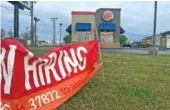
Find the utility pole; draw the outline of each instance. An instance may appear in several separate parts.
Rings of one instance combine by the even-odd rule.
[[[159,50],[156,46],[156,37],[155,39],[156,31],[157,17],[157,1],[155,1],[154,4],[154,20],[153,33],[153,48],[152,46],[153,50],[152,54],[154,55],[157,55]]]
[[[35,44],[36,47],[37,38],[37,34],[36,36],[37,30],[37,22],[41,20],[36,17],[34,17],[35,25],[35,38],[34,36],[35,40],[34,38]]]
[[[34,31],[33,27],[34,29],[33,24],[34,26],[33,19],[33,1],[31,1],[31,13],[30,11],[31,15],[31,45],[35,46],[34,45],[34,38],[33,40],[34,36]]]
[[[157,1],[155,1],[154,6],[154,20],[153,33],[153,47],[157,46],[154,44],[156,43],[155,40],[156,29],[156,25],[157,21],[156,23],[157,19]]]
[[[56,41],[55,36],[55,26],[56,20],[59,18],[55,17],[57,18],[51,18],[51,20],[53,23],[53,45],[55,46]]]
[[[156,33],[156,29],[157,17],[157,1],[155,1],[154,4],[154,19],[153,32],[153,37],[152,35],[153,43],[152,41],[153,44],[151,48],[149,48],[148,53],[148,54],[157,55],[159,53],[159,49],[160,48],[156,47],[156,38],[155,37]]]
[[[60,23],[60,47],[61,45],[61,29],[62,23]]]

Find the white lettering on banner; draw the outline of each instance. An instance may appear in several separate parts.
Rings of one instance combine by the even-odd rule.
[[[2,80],[2,75],[4,78],[5,83],[4,86],[4,93],[6,94],[10,94],[11,86],[11,84],[13,73],[14,62],[15,58],[14,60],[15,56],[16,46],[14,45],[9,45],[10,50],[9,51],[7,59],[7,66],[6,68],[4,60],[6,51],[5,48],[1,48],[1,51],[0,56],[1,56],[0,61],[0,67],[1,65],[0,74],[0,84]]]
[[[82,51],[85,53],[87,53],[87,50],[83,47],[78,47],[77,51],[77,55],[78,57],[80,62],[85,61],[83,62],[83,66],[82,67],[80,63],[78,66],[80,70],[84,70],[86,66],[86,58],[85,56],[83,61],[83,59],[80,53]]]
[[[45,63],[40,64],[38,67],[40,79],[41,84],[44,85],[45,85],[44,77],[43,76],[42,67],[48,63],[48,60],[46,59],[44,59]],[[44,61],[42,59],[39,60]]]
[[[49,59],[43,59],[39,58],[36,60],[31,63],[33,64],[29,64],[29,60],[33,58],[33,53],[29,52],[28,53],[25,57],[24,55],[24,61],[25,81],[25,86],[26,90],[28,90],[32,89],[31,85],[30,84],[30,77],[33,77],[33,83],[35,86],[37,88],[44,85],[49,84],[51,83],[51,79],[50,74],[52,74],[56,81],[59,81],[65,78],[71,74],[71,72],[76,73],[77,73],[79,68],[79,70],[83,70],[85,69],[87,60],[86,57],[83,57],[82,53],[87,53],[87,51],[85,47],[79,46],[75,51],[72,47],[69,51],[70,52],[70,56],[68,55],[68,51],[64,50],[59,51],[59,53],[58,54],[54,52],[53,52],[50,54],[48,56]],[[2,79],[3,77],[5,82],[4,87],[4,93],[6,94],[10,94],[11,88],[11,80],[12,82],[14,64],[16,51],[16,46],[14,45],[9,45],[9,50],[7,58],[7,62],[5,65],[5,61],[4,61],[6,53],[6,49],[2,47],[1,49],[0,58],[0,84],[2,81]],[[60,71],[56,71],[56,66],[58,66],[59,70]],[[61,78],[57,72],[60,72],[62,78]],[[43,71],[45,71],[45,73],[43,76]],[[34,75],[29,75],[32,74]],[[44,77],[45,74],[45,79]],[[45,81],[46,78],[46,83]],[[58,60],[57,58],[58,56]]]
[[[57,54],[53,52],[53,54],[52,52],[49,56],[50,60],[50,63],[49,64],[45,66],[45,72],[46,74],[47,84],[50,84],[51,82],[50,74],[50,70],[51,70],[54,76],[57,81],[60,81],[61,79],[58,75],[54,67],[55,66],[55,62],[57,58]],[[52,58],[54,58],[54,61],[52,61]]]
[[[37,63],[41,62],[41,60],[38,60],[34,61],[32,65],[28,65],[28,63],[29,59],[33,57],[33,53],[29,52],[28,51],[28,55],[24,57],[24,61],[25,75],[25,86],[27,90],[31,89],[31,87],[29,81],[30,77],[29,79],[29,71],[32,71],[33,73],[33,77],[35,86],[38,87],[39,87],[39,85],[36,71],[36,67]]]
[[[68,71],[68,77],[72,71],[70,65],[74,67],[74,73],[77,73],[77,70],[78,62],[76,58],[75,53],[73,49],[70,49],[73,60],[73,62],[68,55],[68,54],[64,49],[64,55],[65,53],[64,60],[65,64]]]
[[[64,79],[66,77],[66,73],[63,66],[62,61],[63,52],[61,50],[60,53],[58,60],[58,64],[60,71],[61,74]]]
[[[74,73],[77,73],[77,68],[81,69],[79,70],[84,70],[86,66],[86,57],[83,58],[81,54],[81,51],[85,53],[87,53],[87,52],[86,48],[82,47],[78,47],[76,53],[78,57],[80,64],[79,64],[75,54],[75,51],[72,49],[70,49],[71,57],[72,55],[72,61],[71,59],[68,55],[68,53],[64,50],[59,52],[59,57],[57,62],[57,54],[53,52],[48,57],[50,58],[49,61],[47,59],[43,59],[44,63],[45,61],[45,64],[42,64],[38,65],[38,73],[40,77],[40,81],[42,85],[46,85],[44,81],[44,79],[42,73],[42,65],[46,65],[44,67],[46,79],[47,80],[47,84],[51,84],[50,71],[51,70],[54,77],[56,81],[60,81],[61,79],[58,75],[58,74],[55,69],[55,64],[58,63],[59,69],[61,74],[63,78],[63,79],[67,77],[66,72],[64,69],[64,63],[68,72],[68,77],[72,71],[71,66],[75,69],[73,69]],[[31,89],[30,83],[29,80],[29,71],[33,71],[33,74],[36,74],[36,67],[37,63],[41,62],[42,60],[42,59],[37,60],[39,61],[34,61],[32,65],[31,66],[29,65],[28,64],[29,59],[33,57],[32,54],[33,53],[28,53],[28,55],[24,57],[25,71],[25,86],[27,90]],[[34,82],[36,87],[40,87],[39,86],[37,75],[33,75]],[[64,60],[64,62],[62,62],[62,57]],[[83,65],[81,65],[81,62],[83,62]],[[64,56],[63,54],[64,52]]]

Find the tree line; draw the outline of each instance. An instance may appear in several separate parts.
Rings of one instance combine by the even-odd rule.
[[[168,34],[170,34],[170,31],[166,31],[161,33],[160,34],[160,35],[165,36]]]
[[[12,30],[11,29],[9,30],[8,31],[3,28],[1,28],[1,38],[9,37],[14,38],[14,34]],[[25,39],[30,40],[31,40],[31,32],[30,30],[27,34],[27,32],[23,32],[19,33],[19,38],[23,39],[27,40]],[[37,39],[38,41],[38,36],[36,37]]]
[[[8,31],[4,30],[6,29],[1,28],[1,38],[8,37],[14,37],[14,35],[11,29]],[[28,32],[30,33],[24,32],[19,33],[19,37],[26,40],[27,38],[27,40],[31,40],[31,31]],[[67,35],[63,38],[63,39],[66,45],[67,44],[71,42],[71,35],[69,34]],[[120,35],[120,44],[124,44],[128,39],[125,35]],[[38,35],[36,38],[38,39]]]
[[[1,28],[1,38],[8,37],[6,36],[10,37],[14,37],[13,33],[11,29],[7,31],[5,29]]]
[[[162,32],[158,34],[161,35],[163,37],[164,37],[168,34],[170,34],[170,31],[164,31],[166,32]],[[151,36],[146,36],[142,39],[144,40],[151,39],[153,37]]]

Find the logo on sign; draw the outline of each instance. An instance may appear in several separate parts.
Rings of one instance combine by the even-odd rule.
[[[106,21],[111,21],[113,18],[113,13],[110,11],[108,10],[104,12],[103,15],[103,19]]]

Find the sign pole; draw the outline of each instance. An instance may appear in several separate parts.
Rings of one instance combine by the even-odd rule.
[[[14,5],[14,38],[19,38],[19,9],[18,5]]]
[[[33,16],[33,1],[31,1],[31,8],[30,12],[31,16],[31,45],[34,46],[35,46],[34,43],[34,29]]]
[[[99,51],[99,53],[100,61],[103,62],[101,53],[100,44],[101,43],[98,43]],[[99,37],[97,31],[96,22],[95,24],[95,30],[97,38],[98,42],[99,41]],[[104,81],[104,71],[103,66],[101,67],[102,71],[103,83]]]

